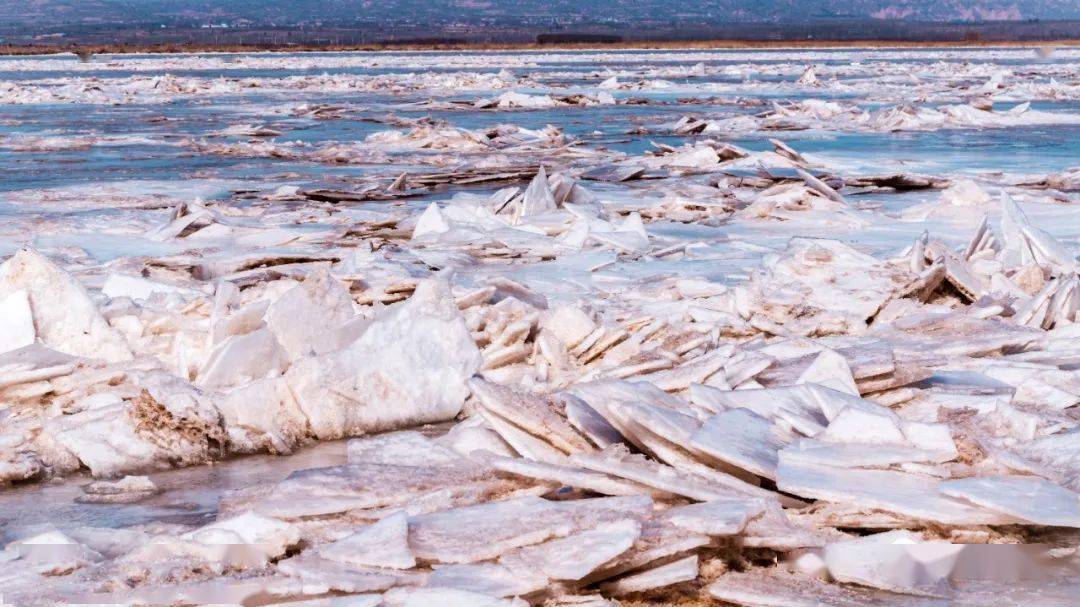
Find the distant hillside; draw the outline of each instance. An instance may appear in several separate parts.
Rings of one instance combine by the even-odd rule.
[[[405,22],[422,25],[440,25],[452,23],[485,24],[545,24],[665,22],[691,23],[744,21],[785,22],[830,19],[870,19],[924,21],[1041,20],[1080,19],[1080,0],[731,0],[551,0],[530,2],[515,0],[6,0],[0,3],[0,26],[34,26],[38,28],[65,25],[172,23],[190,24],[245,21],[282,26],[326,22]]]

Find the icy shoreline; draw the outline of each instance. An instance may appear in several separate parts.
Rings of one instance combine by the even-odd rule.
[[[0,479],[5,548],[0,553],[0,596],[13,603],[595,606],[718,600],[737,605],[918,605],[1063,604],[1074,595],[1080,509],[1078,220],[1080,170],[1065,148],[1051,166],[987,149],[973,171],[966,142],[987,140],[1003,147],[1077,129],[1080,94],[1075,48],[1047,60],[1014,50],[812,51],[787,59],[770,52],[621,53],[122,57],[82,65],[58,59],[0,59],[0,103],[13,117],[0,126],[0,164],[29,170],[0,193]],[[986,557],[1040,563],[1011,583],[982,569]],[[887,146],[896,140],[944,146],[943,159],[903,157]],[[845,151],[843,144],[868,135],[877,143]]]

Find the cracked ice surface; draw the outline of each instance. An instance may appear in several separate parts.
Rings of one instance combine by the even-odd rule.
[[[548,605],[687,604],[715,599],[738,605],[1063,605],[1075,598],[1080,519],[1080,278],[1076,261],[1080,236],[1080,51],[1013,49],[247,54],[0,58],[0,577],[0,596],[14,604]]]

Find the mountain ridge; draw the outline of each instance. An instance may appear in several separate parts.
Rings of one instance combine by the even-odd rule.
[[[338,22],[413,23],[433,25],[461,24],[527,24],[561,26],[583,23],[631,24],[649,22],[791,22],[836,19],[861,19],[940,22],[957,22],[1080,19],[1080,2],[1069,0],[839,0],[740,2],[736,0],[701,0],[677,3],[663,0],[550,0],[543,2],[523,2],[512,0],[24,0],[0,3],[0,22],[10,26],[27,25],[39,26],[168,23],[200,24],[247,22],[285,26]]]

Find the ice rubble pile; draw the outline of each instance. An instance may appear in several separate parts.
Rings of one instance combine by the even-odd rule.
[[[795,91],[826,90],[841,96],[863,95],[872,90],[875,100],[904,103],[914,100],[932,103],[972,102],[976,105],[992,105],[994,101],[1007,102],[1075,98],[1080,89],[1067,64],[1035,70],[1040,76],[1032,79],[1033,70],[1015,70],[991,63],[984,63],[977,66],[956,64],[944,61],[923,62],[916,68],[897,62],[874,61],[843,64],[798,66],[790,64],[777,64],[768,69],[747,70],[741,66],[728,66],[722,73],[731,76],[766,76],[762,81],[746,80],[740,88],[772,91],[788,89]],[[788,83],[777,83],[775,77],[788,79],[799,76]]]
[[[503,109],[517,108],[522,109],[538,109],[569,106],[581,106],[585,107],[601,105],[613,105],[617,102],[610,93],[603,91],[596,94],[582,94],[555,96],[549,95],[533,95],[511,91],[502,94],[495,98],[479,99],[472,106],[477,109],[490,109],[494,108]]]
[[[753,115],[741,115],[729,118],[696,120],[692,132],[683,124],[678,122],[672,129],[677,133],[694,132],[707,134],[767,131],[789,131],[815,129],[866,132],[882,132],[968,128],[1001,128],[1025,125],[1054,124],[1075,124],[1080,118],[1074,114],[1050,112],[1030,109],[1030,102],[1018,103],[1006,110],[996,111],[992,102],[977,101],[967,104],[951,104],[935,107],[907,104],[867,111],[855,104],[811,98],[783,104],[774,101],[772,109]]]
[[[896,61],[902,54],[863,60],[810,64],[778,61],[779,55],[727,54],[718,52],[641,55],[637,66],[613,65],[625,62],[626,55],[587,55],[589,61],[609,64],[599,71],[592,65],[576,65],[564,55],[431,55],[323,56],[315,58],[293,56],[175,57],[114,57],[91,62],[34,59],[5,61],[4,72],[69,73],[69,77],[15,78],[0,81],[0,103],[17,104],[75,103],[98,104],[167,103],[180,98],[211,95],[231,98],[254,91],[272,93],[352,93],[429,94],[448,97],[462,91],[476,92],[468,103],[453,99],[428,102],[477,109],[500,109],[608,105],[616,102],[610,91],[674,92],[699,98],[709,94],[774,95],[778,90],[795,97],[811,92],[903,105],[913,101],[945,106],[944,114],[972,101],[977,105],[1034,101],[1064,101],[1080,99],[1080,85],[1075,76],[1075,61],[1044,62],[1024,48],[1007,69],[990,50],[977,53],[978,63],[943,61],[936,57],[911,55],[914,61]],[[233,75],[244,70],[298,70],[310,73],[275,77]],[[347,72],[356,68],[392,70],[381,74]],[[596,81],[594,90],[583,89],[573,81]],[[970,117],[952,116],[945,119],[963,124]],[[923,120],[940,121],[942,117],[928,114]],[[222,76],[205,76],[205,71],[223,72]],[[507,68],[520,69],[527,74],[518,76]],[[695,63],[670,64],[677,60],[699,61]],[[548,69],[526,72],[543,64]]]
[[[84,104],[125,104],[168,103],[178,98],[197,96],[234,96],[248,94],[254,89],[276,92],[295,92],[316,91],[323,93],[375,92],[397,94],[419,91],[497,90],[530,85],[528,80],[518,78],[505,70],[497,73],[459,71],[451,72],[394,73],[390,74],[328,74],[275,77],[205,77],[190,75],[141,75],[103,79],[95,76],[43,79],[32,81],[10,80],[0,81],[0,102],[7,104],[75,103]]]
[[[331,438],[455,417],[467,394],[464,382],[480,368],[480,354],[445,284],[421,282],[407,303],[370,319],[358,314],[349,292],[324,269],[310,273],[302,283],[280,284],[275,298],[246,301],[234,283],[221,283],[201,322],[205,330],[185,334],[166,317],[147,319],[166,335],[145,330],[139,317],[117,310],[110,325],[84,288],[37,252],[23,249],[4,264],[0,293],[15,342],[4,346],[4,401],[18,403],[7,422],[4,480],[28,478],[43,471],[62,473],[84,466],[97,476],[207,461],[225,451],[243,452],[264,449],[287,454],[306,437]],[[155,296],[155,283],[115,275],[106,285],[115,302],[127,294]],[[395,357],[387,342],[402,348]],[[356,417],[357,402],[367,412]],[[337,384],[346,378],[354,387]]]
[[[490,128],[473,130],[453,127],[446,123],[419,120],[405,123],[412,127],[407,130],[387,130],[371,134],[363,142],[355,143],[332,142],[313,145],[303,141],[290,141],[271,137],[264,128],[253,129],[245,125],[245,132],[264,133],[245,140],[195,139],[183,141],[183,145],[199,154],[246,158],[269,158],[281,160],[306,161],[337,165],[368,165],[396,163],[458,167],[464,158],[475,156],[479,158],[496,151],[512,156],[530,157],[545,152],[552,158],[581,152],[568,147],[572,142],[556,127],[549,125],[541,129],[529,129],[513,125],[497,125]]]
[[[231,453],[289,453],[310,440],[352,437],[457,419],[446,433],[392,432],[349,441],[347,465],[298,471],[276,485],[245,489],[224,500],[218,520],[202,527],[81,528],[20,539],[0,553],[4,596],[57,596],[116,601],[160,601],[162,596],[272,596],[284,601],[335,593],[362,604],[609,605],[620,596],[708,581],[703,593],[744,606],[771,604],[810,585],[824,604],[905,604],[913,596],[979,604],[954,578],[969,543],[1017,541],[1038,530],[1080,526],[1080,463],[1074,410],[1080,396],[1074,368],[1078,286],[1076,259],[1004,197],[997,231],[984,223],[962,251],[923,236],[894,259],[877,259],[837,240],[796,238],[734,288],[690,278],[660,284],[646,315],[557,303],[505,277],[456,292],[443,280],[406,275],[388,259],[257,255],[157,259],[143,276],[113,273],[94,291],[34,250],[21,250],[0,266],[4,353],[0,353],[4,481],[22,481],[84,469],[103,478],[211,461]],[[527,187],[430,206],[413,224],[411,242],[430,263],[464,250],[480,257],[477,238],[493,239],[494,259],[520,249],[553,256],[586,248],[626,255],[657,254],[639,217],[616,223],[591,213],[593,195],[572,177],[540,171]],[[244,236],[244,225],[203,205],[177,207],[157,238]],[[128,503],[157,492],[146,478],[128,477],[87,486],[86,502]],[[793,564],[754,576],[729,570],[733,563],[787,557]],[[804,185],[843,210],[842,196],[807,173]],[[860,538],[846,530],[896,530]]]

